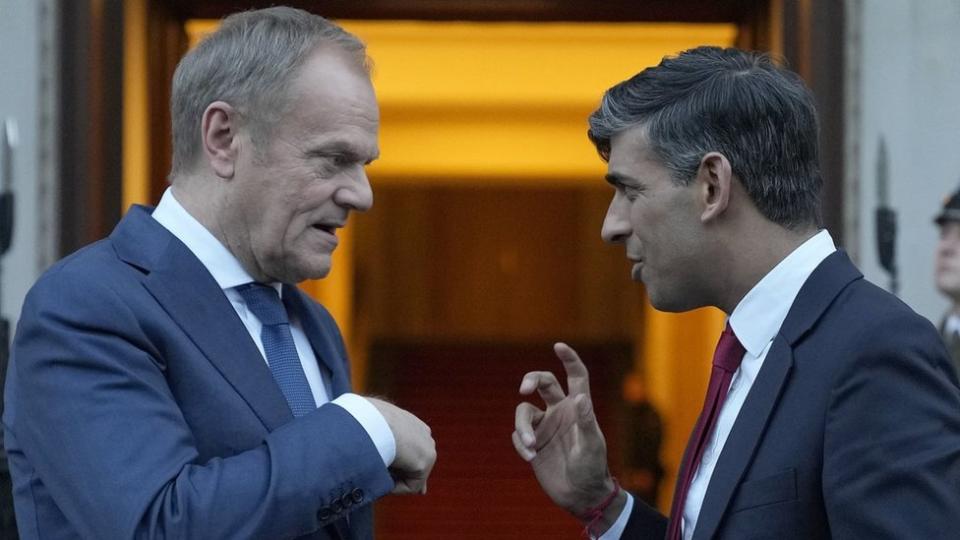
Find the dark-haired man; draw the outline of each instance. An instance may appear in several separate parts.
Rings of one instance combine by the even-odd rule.
[[[331,315],[295,287],[296,282],[327,276],[340,229],[352,212],[370,208],[373,195],[363,167],[378,157],[379,115],[362,42],[333,23],[298,9],[275,8],[232,15],[180,62],[173,81],[172,102],[174,149],[171,186],[155,209],[133,207],[109,237],[66,258],[43,275],[28,295],[19,323],[8,374],[4,423],[20,534],[23,539],[83,538],[278,539],[364,539],[372,537],[371,502],[388,493],[423,493],[436,456],[429,428],[412,414],[383,401],[351,394],[344,344]]]
[[[866,281],[821,226],[817,120],[812,96],[800,79],[764,55],[703,46],[671,57],[610,89],[590,119],[590,138],[608,164],[607,180],[615,190],[601,232],[606,241],[624,245],[634,279],[643,282],[654,308],[675,312],[715,305],[729,316],[715,355],[708,397],[683,459],[669,519],[620,490],[608,471],[604,439],[593,413],[586,370],[571,347],[555,345],[567,373],[567,393],[550,372],[529,372],[521,382],[521,394],[540,393],[546,410],[524,402],[517,407],[513,438],[516,451],[531,464],[540,484],[553,501],[583,520],[591,534],[603,538],[710,539],[955,538],[960,524],[960,389],[934,327],[894,297]]]

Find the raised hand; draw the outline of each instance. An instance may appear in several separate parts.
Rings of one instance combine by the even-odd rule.
[[[414,415],[386,401],[370,397],[366,397],[384,417],[394,436],[396,444],[396,456],[389,470],[395,482],[393,494],[425,494],[427,490],[427,480],[437,458],[436,447],[429,426]]]
[[[553,349],[562,362],[567,376],[567,395],[553,373],[541,371],[527,373],[523,378],[520,387],[520,395],[530,395],[536,390],[545,402],[547,410],[542,410],[527,401],[518,405],[515,416],[515,430],[512,435],[514,446],[519,455],[531,464],[542,489],[559,506],[579,517],[587,510],[595,507],[613,491],[614,484],[607,466],[607,456],[605,440],[595,417],[590,396],[588,372],[576,352],[566,344],[556,343]]]

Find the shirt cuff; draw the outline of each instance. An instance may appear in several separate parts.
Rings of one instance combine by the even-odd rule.
[[[384,463],[388,468],[393,462],[396,455],[396,442],[390,427],[383,416],[372,403],[357,394],[345,393],[330,402],[343,408],[357,420],[367,433],[376,447]]]
[[[634,502],[633,498],[628,491],[627,494],[627,500],[619,517],[609,529],[596,540],[619,540],[623,533],[629,520]]]

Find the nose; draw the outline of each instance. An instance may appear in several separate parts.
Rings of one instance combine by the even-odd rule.
[[[373,201],[373,195],[371,186],[365,170],[361,167],[358,173],[351,176],[351,181],[346,185],[337,190],[335,197],[337,204],[343,207],[358,211],[367,211],[372,207]]]
[[[941,238],[938,243],[938,253],[943,254],[947,254],[952,251],[953,247],[953,242],[946,238]]]
[[[602,226],[601,235],[604,241],[613,244],[624,243],[628,237],[632,234],[632,228],[628,219],[629,209],[624,199],[617,194],[612,200],[609,206]]]
[[[957,244],[956,240],[942,239],[939,243],[937,250],[937,255],[938,259],[944,259],[953,257],[957,251]]]

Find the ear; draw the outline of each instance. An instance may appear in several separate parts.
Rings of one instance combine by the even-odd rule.
[[[207,106],[203,114],[201,124],[201,131],[204,154],[212,169],[217,176],[224,179],[229,179],[234,176],[239,144],[238,138],[240,125],[238,112],[230,105],[222,101],[215,101]]]
[[[700,190],[699,194],[702,202],[701,222],[706,222],[717,219],[727,210],[732,192],[733,186],[733,177],[731,165],[725,156],[717,152],[709,152],[703,156],[697,174],[697,182]]]

